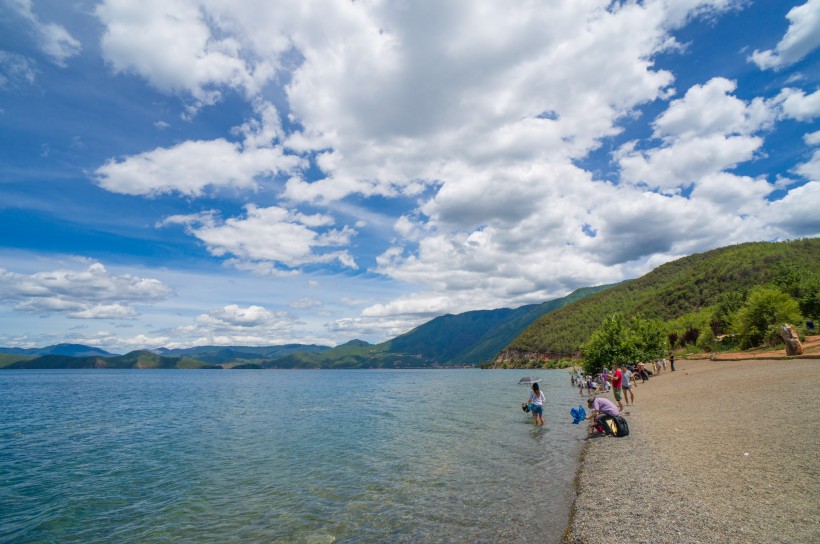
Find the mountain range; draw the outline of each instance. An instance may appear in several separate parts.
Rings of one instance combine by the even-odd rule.
[[[0,347],[0,353],[31,356],[60,355],[75,357],[97,356],[104,357],[112,357],[118,354],[111,353],[99,348],[78,344],[63,343],[41,348],[26,348]]]
[[[507,308],[467,312],[462,314],[441,316],[387,342],[374,344],[359,340],[353,340],[336,347],[296,344],[273,346],[202,346],[180,349],[160,348],[148,351],[136,351],[123,356],[82,345],[66,344],[30,349],[0,347],[0,368],[181,368],[194,368],[193,360],[202,364],[196,368],[211,366],[231,368],[379,368],[449,366],[472,366],[491,359],[536,319],[549,312],[610,287],[600,286],[580,289],[563,298],[513,309]],[[161,358],[148,360],[146,353]]]
[[[30,349],[0,347],[0,368],[407,368],[453,366],[530,366],[534,360],[551,360],[576,356],[585,341],[607,316],[619,311],[627,317],[638,315],[670,321],[710,307],[723,294],[744,292],[754,286],[770,283],[780,275],[809,276],[820,271],[820,238],[785,242],[740,244],[686,257],[660,266],[644,276],[617,284],[578,289],[566,297],[539,304],[440,316],[406,333],[378,345],[355,339],[336,347],[295,344],[276,346],[204,346],[182,349],[161,348],[119,355],[84,345],[66,344]]]

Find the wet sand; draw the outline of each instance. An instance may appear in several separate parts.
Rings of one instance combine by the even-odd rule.
[[[820,359],[798,359],[790,360],[677,360],[676,372],[666,371],[635,388],[636,405],[627,407],[630,436],[623,438],[592,438],[586,443],[577,480],[577,496],[564,542],[574,544],[661,543],[791,543],[820,542],[820,370]]]

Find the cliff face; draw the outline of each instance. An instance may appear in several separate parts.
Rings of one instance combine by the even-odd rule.
[[[537,351],[528,351],[512,349],[506,349],[497,355],[490,368],[521,368],[544,367],[551,366],[558,361],[568,359],[574,360],[578,358],[579,354],[570,354],[553,352]]]

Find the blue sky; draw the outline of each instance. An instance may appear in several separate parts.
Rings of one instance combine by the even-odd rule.
[[[820,236],[820,2],[713,0],[618,2],[579,0],[531,2],[512,10],[506,2],[447,2],[178,0],[0,1],[0,345],[29,347],[76,341],[116,351],[211,344],[271,345],[296,342],[334,345],[355,338],[381,342],[442,314],[537,303],[566,295],[576,288],[636,278],[666,261],[735,243]]]

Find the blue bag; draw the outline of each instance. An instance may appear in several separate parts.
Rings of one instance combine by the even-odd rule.
[[[578,424],[586,419],[586,413],[583,407],[579,406],[578,408],[574,408],[570,411],[573,418],[573,424]]]

